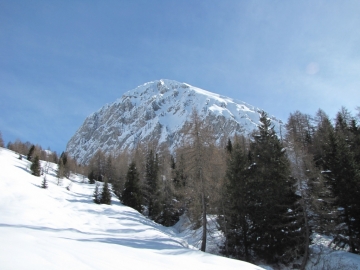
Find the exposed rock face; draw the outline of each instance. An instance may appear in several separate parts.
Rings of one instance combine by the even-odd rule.
[[[193,108],[197,109],[200,116],[212,126],[215,135],[218,140],[234,136],[236,134],[248,134],[254,130],[259,123],[259,115],[261,110],[243,102],[239,101],[200,89],[187,84],[169,80],[160,80],[147,83],[127,92],[118,100],[111,104],[106,105],[98,111],[86,118],[83,124],[68,142],[66,151],[80,162],[85,163],[100,149],[105,152],[110,152],[133,148],[139,142],[144,142],[154,140],[168,145],[171,149],[179,144],[185,124],[189,121]],[[273,117],[272,121],[277,132],[279,132],[281,122]]]

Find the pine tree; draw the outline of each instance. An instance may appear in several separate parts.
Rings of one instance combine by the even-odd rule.
[[[4,143],[1,131],[0,133],[0,147],[4,147]]]
[[[31,161],[32,159],[35,148],[35,145],[32,145],[29,150],[27,156],[27,160]]]
[[[158,175],[159,166],[158,161],[158,156],[153,154],[151,149],[147,155],[146,162],[145,177],[147,189],[145,190],[147,191],[144,197],[146,198],[148,206],[148,214],[151,219],[156,221],[159,217],[161,213],[161,203],[160,205],[161,198]]]
[[[230,155],[228,159],[227,169],[226,173],[227,183],[224,194],[223,193],[224,199],[223,200],[226,205],[223,217],[218,220],[221,225],[221,229],[225,234],[226,239],[222,249],[222,253],[228,256],[246,261],[250,261],[252,245],[252,239],[250,213],[252,200],[251,195],[253,192],[251,189],[251,183],[249,183],[249,172],[251,168],[246,154],[242,152],[242,147],[239,142],[235,142],[234,146],[231,148]]]
[[[40,176],[41,167],[40,164],[39,157],[37,156],[35,156],[34,161],[33,160],[32,164],[30,168],[32,173],[32,175],[36,176]]]
[[[64,167],[63,160],[61,157],[59,160],[57,173],[57,177],[58,179],[62,179],[64,176]]]
[[[226,148],[227,152],[231,154],[232,150],[233,146],[232,148],[232,143],[229,137],[228,142]]]
[[[101,202],[100,203],[101,199],[99,188],[99,183],[96,183],[93,195],[94,199],[93,198],[94,203],[98,204],[102,203]]]
[[[41,187],[45,189],[49,188],[48,187],[48,183],[46,177],[47,176],[44,176]]]
[[[250,219],[252,223],[253,237],[253,247],[255,254],[269,262],[275,262],[280,261],[285,262],[293,260],[292,255],[294,249],[299,250],[298,254],[302,252],[304,240],[301,232],[304,228],[303,220],[297,217],[302,215],[302,210],[299,204],[299,198],[295,193],[295,180],[290,177],[290,165],[285,150],[277,137],[269,119],[266,113],[262,112],[260,120],[259,132],[254,137],[254,141],[251,145],[253,166],[252,164],[251,180],[252,188],[254,192],[251,196],[252,204]]]
[[[105,176],[104,180],[103,189],[102,188],[100,203],[102,204],[106,204],[111,205],[111,192],[109,187],[107,178]]]
[[[128,168],[128,170],[126,178],[125,187],[122,194],[122,200],[123,204],[133,208],[141,213],[142,209],[142,195],[141,190],[139,186],[139,181],[140,181],[135,162],[131,162]]]
[[[89,184],[95,184],[96,180],[95,182],[95,178],[93,170],[91,170],[88,176],[89,182]]]
[[[332,199],[333,212],[337,215],[334,218],[336,226],[332,229],[335,236],[333,243],[339,248],[343,249],[348,248],[350,252],[356,253],[360,253],[360,192],[360,167],[356,160],[356,152],[353,151],[352,145],[355,138],[350,128],[351,120],[347,119],[347,114],[343,111],[338,113],[336,120],[335,129],[332,129],[328,136],[327,140],[323,145],[324,152],[322,165],[323,167],[323,174],[330,191],[327,195]]]

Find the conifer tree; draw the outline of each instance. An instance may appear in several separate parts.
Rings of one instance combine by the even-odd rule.
[[[353,151],[352,145],[355,138],[350,128],[351,120],[347,119],[347,114],[343,111],[338,113],[336,120],[335,129],[331,129],[327,140],[323,145],[324,152],[322,165],[323,169],[323,174],[330,191],[327,195],[332,198],[333,211],[336,215],[335,217],[336,225],[333,229],[335,236],[333,243],[339,248],[343,249],[348,248],[350,252],[356,253],[360,253],[360,195],[360,167],[356,160],[356,152]]]
[[[46,177],[47,176],[44,176],[41,187],[45,189],[49,188],[48,187],[48,183]]]
[[[27,160],[31,161],[33,156],[33,154],[35,150],[35,145],[32,145],[29,150],[27,156]]]
[[[148,207],[148,214],[151,219],[156,220],[158,219],[161,213],[161,197],[159,185],[158,173],[159,169],[158,158],[157,153],[155,156],[151,149],[148,154],[146,159],[145,178],[147,187],[145,197],[147,201]]]
[[[39,157],[37,156],[35,156],[34,161],[33,160],[32,164],[30,168],[32,173],[32,175],[36,176],[40,176],[41,167],[40,164]]]
[[[219,220],[222,230],[225,234],[226,239],[222,249],[222,253],[235,258],[250,261],[251,257],[252,243],[252,223],[250,219],[250,215],[252,200],[251,196],[253,192],[251,189],[252,187],[249,181],[249,173],[251,168],[246,154],[242,152],[242,147],[239,142],[235,142],[234,146],[231,149],[228,161],[226,175],[227,181],[227,185],[223,194],[224,198],[223,200],[226,205],[224,213],[224,218]]]
[[[107,178],[105,176],[104,180],[103,189],[102,188],[100,203],[102,204],[106,204],[111,205],[111,192],[109,187]]]
[[[102,203],[101,202],[100,203],[101,199],[99,188],[99,183],[97,183],[96,182],[94,191],[93,195],[94,199],[93,198],[94,203],[98,204]]]
[[[57,173],[57,177],[58,179],[62,179],[64,176],[64,168],[63,159],[60,158],[59,160]]]
[[[290,177],[290,165],[285,150],[277,137],[269,119],[266,113],[262,112],[260,119],[259,133],[254,136],[254,141],[251,145],[252,155],[252,166],[251,181],[253,186],[252,190],[257,191],[252,194],[252,209],[250,219],[252,223],[253,237],[255,241],[253,245],[253,250],[257,256],[264,259],[269,262],[276,262],[280,261],[285,262],[293,260],[291,252],[295,249],[299,250],[298,254],[303,251],[304,240],[301,231],[304,227],[303,220],[298,218],[301,214],[302,210],[298,203],[299,199],[295,192],[295,183],[294,179]]]
[[[89,182],[89,184],[95,184],[96,180],[95,182],[95,178],[93,170],[91,170],[88,176]]]
[[[139,185],[139,181],[140,181],[135,162],[131,162],[128,168],[128,171],[126,177],[125,187],[122,194],[122,200],[123,204],[133,208],[141,213],[142,209],[142,195],[141,190]]]
[[[1,131],[0,133],[0,147],[4,147],[4,143]]]
[[[194,228],[202,227],[201,244],[200,251],[206,252],[208,229],[208,223],[207,216],[215,201],[216,196],[219,192],[219,181],[224,175],[219,176],[221,170],[219,170],[220,164],[217,159],[217,149],[215,145],[215,139],[211,129],[211,125],[201,120],[198,112],[194,109],[191,116],[191,121],[189,124],[189,129],[186,136],[187,140],[182,150],[184,156],[186,180],[186,185],[184,189],[184,198],[186,202],[187,212],[188,216],[192,222]]]

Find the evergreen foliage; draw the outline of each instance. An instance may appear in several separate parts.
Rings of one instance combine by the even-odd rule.
[[[322,162],[323,174],[326,181],[329,191],[326,195],[332,199],[333,212],[335,213],[336,226],[332,229],[335,236],[333,243],[339,248],[344,249],[348,249],[354,253],[360,253],[360,172],[360,166],[357,160],[359,154],[358,149],[355,145],[359,137],[356,124],[352,122],[349,115],[344,110],[338,113],[335,124],[335,128],[330,129],[326,140],[323,145],[323,151]]]
[[[94,203],[99,204],[101,203],[101,195],[99,189],[99,183],[97,183],[96,182],[94,191],[93,196],[94,198],[93,199]]]
[[[254,136],[254,141],[251,145],[253,163],[251,177],[254,192],[252,195],[252,209],[250,217],[252,222],[253,238],[255,240],[253,248],[256,255],[260,258],[264,259],[269,262],[287,262],[296,258],[291,258],[293,249],[297,249],[301,255],[303,240],[299,230],[304,228],[304,224],[297,217],[299,206],[297,203],[299,198],[295,195],[295,183],[294,179],[290,177],[290,164],[287,158],[285,150],[277,137],[269,119],[266,113],[262,112],[260,119],[259,134]]]
[[[48,183],[46,177],[47,176],[44,176],[41,186],[43,189],[47,189],[48,187]]]
[[[96,181],[95,180],[94,172],[91,170],[88,176],[89,182],[89,184],[95,184]]]
[[[226,148],[227,152],[231,154],[232,150],[233,146],[232,148],[232,143],[230,139],[229,137]]]
[[[250,215],[252,200],[251,196],[253,192],[251,184],[249,180],[250,171],[249,162],[246,154],[242,152],[242,147],[239,142],[236,142],[229,152],[229,148],[226,149],[230,154],[228,161],[226,174],[227,182],[223,196],[226,206],[224,210],[224,217],[219,219],[218,220],[225,235],[226,239],[221,251],[224,254],[231,257],[247,261],[250,261],[252,252],[251,253],[252,234],[251,230],[252,226],[252,222],[250,219]]]
[[[139,181],[140,181],[135,162],[131,162],[128,168],[128,171],[126,177],[125,187],[122,194],[122,200],[123,204],[133,208],[141,213],[142,209],[142,198],[143,196],[139,185]]]
[[[36,156],[35,157],[30,168],[31,169],[32,175],[36,176],[40,176],[41,167],[40,164],[39,158],[40,157]]]
[[[106,177],[103,185],[103,187],[100,197],[101,197],[100,202],[102,204],[106,204],[111,205],[111,193],[108,183],[108,179],[107,181]]]
[[[4,147],[4,143],[1,131],[0,133],[0,147]]]
[[[64,176],[64,167],[63,160],[61,157],[59,160],[57,173],[57,177],[58,179],[62,179]]]
[[[35,145],[32,145],[29,150],[27,156],[27,160],[31,161],[33,157],[33,154],[35,150]]]
[[[148,208],[148,213],[149,217],[153,220],[158,220],[160,216],[162,211],[161,206],[161,196],[160,192],[158,175],[159,167],[158,157],[156,153],[155,156],[151,149],[147,155],[145,170],[145,177],[147,189],[144,195],[147,202]]]

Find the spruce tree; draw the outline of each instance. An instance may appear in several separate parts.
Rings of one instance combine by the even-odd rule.
[[[90,184],[95,184],[96,181],[95,180],[94,172],[92,169],[88,175],[89,183]]]
[[[360,166],[357,162],[356,152],[352,146],[355,139],[352,129],[356,127],[350,128],[350,121],[345,119],[346,114],[338,113],[336,120],[335,129],[331,129],[327,139],[323,145],[324,152],[322,165],[324,178],[326,179],[326,184],[330,189],[326,196],[332,198],[333,213],[337,214],[334,219],[336,226],[333,227],[334,239],[333,244],[342,249],[349,249],[350,252],[356,253],[360,253],[360,173]]]
[[[139,185],[139,181],[140,181],[135,162],[131,162],[128,168],[128,171],[126,177],[125,187],[122,194],[122,200],[123,204],[133,208],[141,213],[142,209],[142,195],[141,190]]]
[[[161,200],[161,196],[159,188],[158,172],[159,168],[158,159],[157,153],[155,156],[151,149],[148,154],[146,159],[145,178],[147,187],[145,196],[144,196],[147,201],[148,207],[148,214],[151,219],[156,221],[159,217],[161,213],[161,206],[160,202]]]
[[[57,173],[57,177],[58,179],[62,179],[64,176],[64,167],[63,160],[61,157],[59,160]]]
[[[35,147],[36,146],[32,145],[29,150],[27,156],[27,160],[31,161],[33,157],[34,149],[35,151]]]
[[[249,173],[251,168],[246,154],[242,150],[242,146],[236,141],[234,145],[231,149],[228,160],[226,173],[227,183],[223,200],[226,206],[224,212],[224,216],[218,221],[221,225],[221,229],[224,233],[226,238],[223,246],[221,252],[226,255],[235,258],[250,261],[252,252],[252,231],[251,233],[252,223],[250,219],[250,215],[252,200],[251,196],[253,192],[251,189],[251,185],[249,182]]]
[[[0,147],[4,147],[4,143],[1,131],[0,133]]]
[[[101,198],[100,192],[99,189],[99,183],[97,183],[96,182],[94,191],[93,195],[94,199],[93,198],[94,203],[99,204],[100,204]]]
[[[47,176],[44,176],[41,187],[45,189],[49,188],[48,187],[48,183],[46,177]]]
[[[111,205],[111,192],[109,187],[107,178],[105,176],[104,180],[103,189],[102,188],[100,203],[102,204],[106,204]]]
[[[264,259],[269,262],[287,262],[293,260],[292,256],[293,250],[298,250],[298,254],[303,252],[303,246],[304,240],[301,232],[304,228],[304,224],[302,219],[297,217],[302,216],[301,207],[298,202],[299,198],[295,193],[295,180],[290,177],[290,165],[285,150],[276,135],[273,127],[271,127],[271,122],[266,113],[262,112],[260,120],[259,130],[258,134],[254,135],[254,141],[251,145],[252,159],[251,185],[253,191],[251,209],[249,218],[252,222],[253,250],[258,257]]]
[[[39,176],[40,176],[41,167],[40,164],[39,157],[37,156],[35,156],[34,161],[33,160],[32,164],[30,168],[32,173],[32,175]]]

